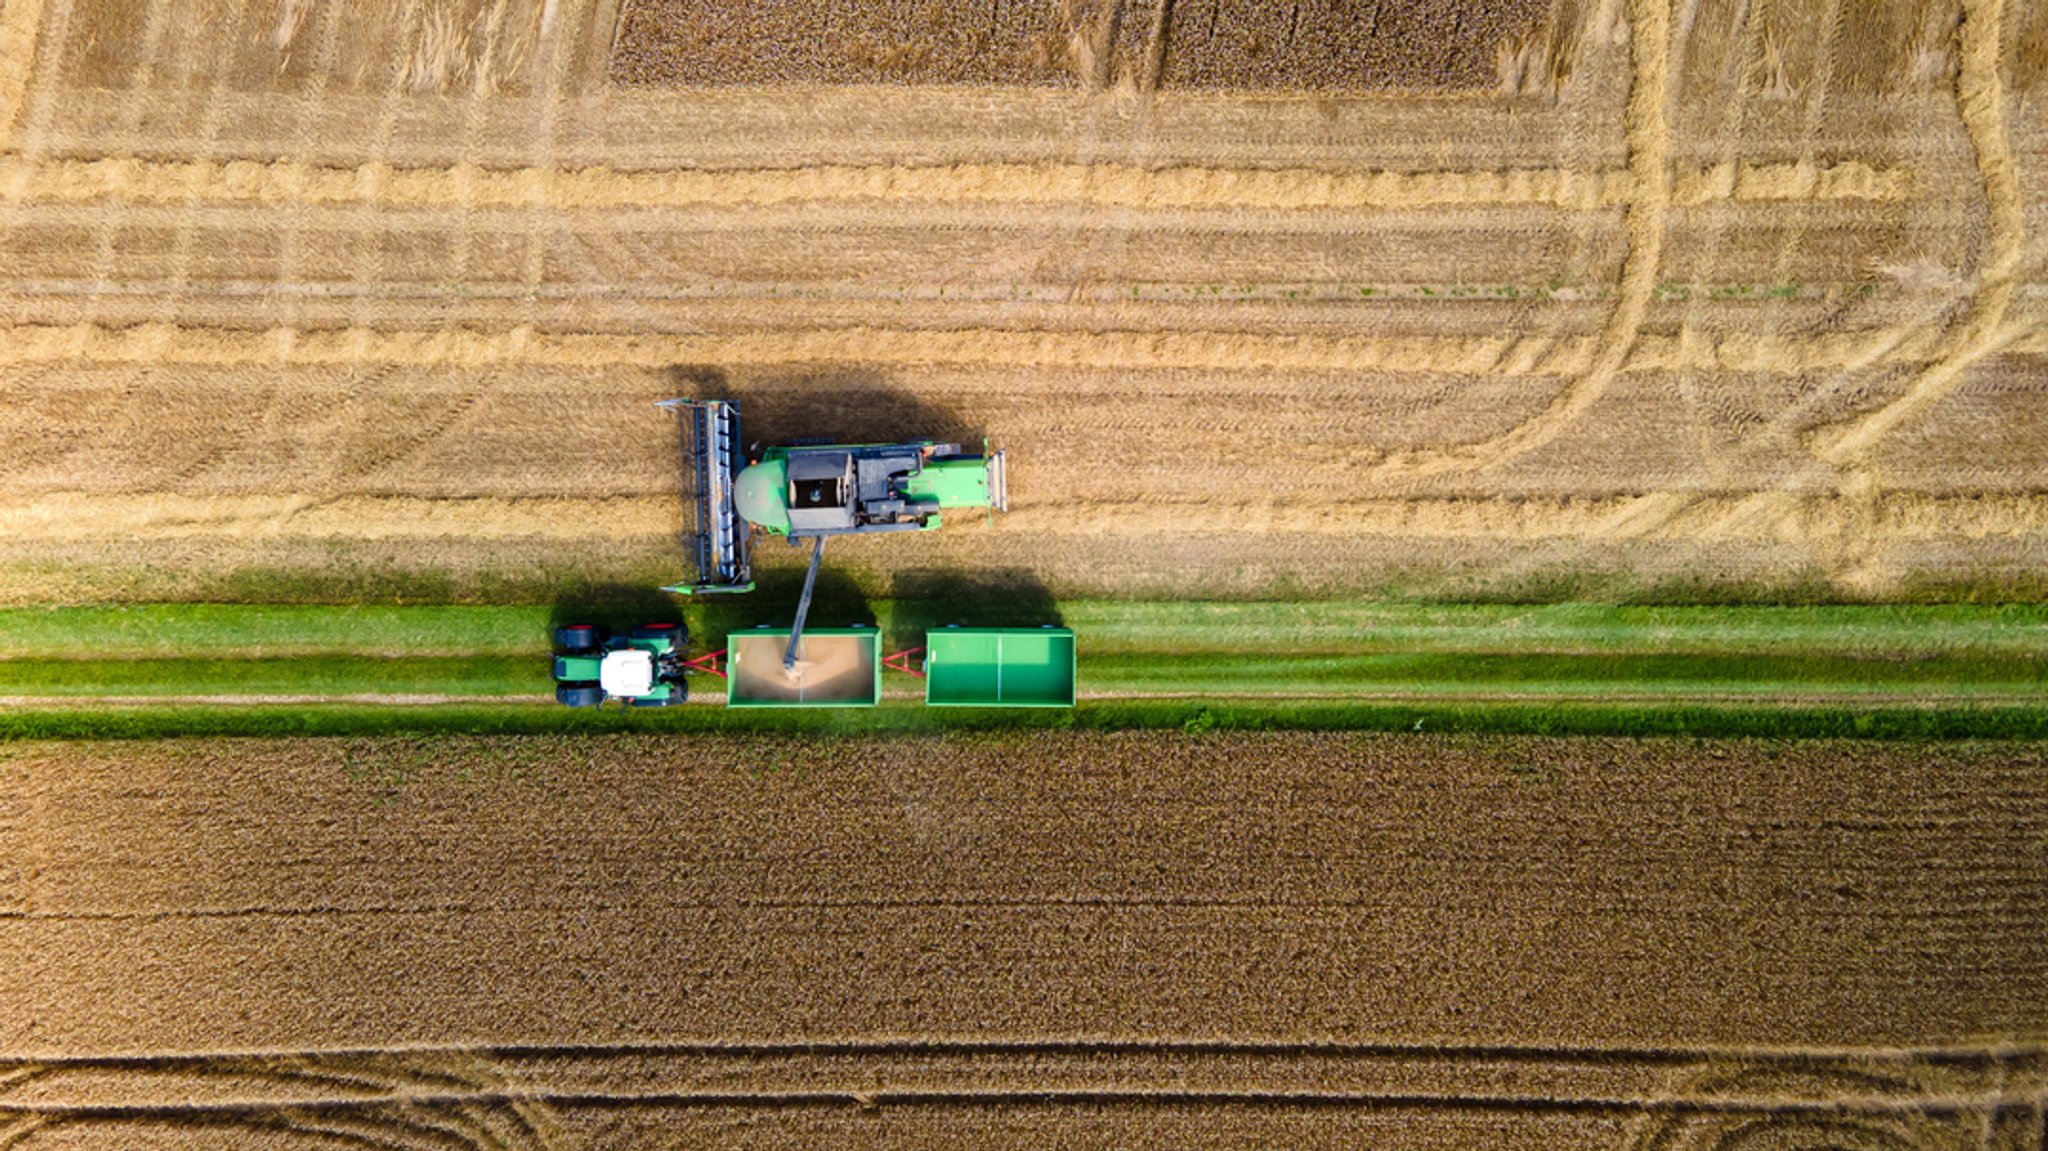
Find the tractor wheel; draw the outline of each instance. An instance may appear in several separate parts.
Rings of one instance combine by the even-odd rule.
[[[572,707],[596,707],[604,701],[605,694],[601,687],[561,685],[556,688],[556,698],[558,703]]]
[[[572,652],[591,650],[600,647],[606,638],[603,629],[591,624],[576,624],[558,627],[555,632],[555,642],[557,647]]]
[[[632,630],[631,637],[636,640],[661,639],[669,639],[679,646],[687,641],[687,631],[679,624],[670,622],[639,625]]]

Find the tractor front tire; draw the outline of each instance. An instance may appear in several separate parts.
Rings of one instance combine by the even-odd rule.
[[[558,648],[572,652],[579,652],[593,650],[601,646],[605,642],[606,636],[603,628],[590,624],[575,624],[558,627],[555,631],[555,643]]]
[[[605,694],[601,687],[589,686],[559,685],[556,690],[557,703],[572,707],[597,707],[604,701]]]

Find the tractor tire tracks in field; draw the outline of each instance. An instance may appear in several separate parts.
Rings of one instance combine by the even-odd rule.
[[[578,1136],[577,1112],[610,1115],[637,1110],[786,1114],[797,1108],[863,1114],[902,1107],[919,1114],[1000,1106],[1106,1112],[1192,1107],[1224,1115],[1242,1109],[1465,1111],[1533,1119],[1556,1114],[1605,1114],[1640,1119],[1622,1149],[1720,1148],[1859,1131],[1846,1146],[1969,1147],[1972,1135],[1994,1125],[2035,1122],[2048,1087],[2048,1065],[2036,1048],[1918,1051],[1620,1050],[1155,1040],[985,1041],[904,1038],[834,1042],[671,1044],[59,1058],[0,1065],[0,1149],[68,1126],[119,1123],[128,1128],[286,1131],[310,1144],[333,1135],[386,1147],[491,1147],[510,1151],[604,1143]]]
[[[1960,67],[1956,85],[1957,107],[1974,149],[1989,215],[1985,255],[1981,263],[1978,290],[1966,321],[1951,331],[1937,361],[1914,379],[1903,394],[1876,410],[1815,437],[1814,450],[1819,459],[1841,466],[1865,465],[1871,449],[1888,433],[1951,393],[1962,381],[1971,365],[2006,348],[2017,333],[2003,325],[2026,253],[2024,204],[2017,169],[2005,122],[2005,90],[1999,72],[2003,41],[2002,12],[2007,0],[1964,0],[1964,16],[1957,33]]]
[[[1884,481],[1873,455],[1882,440],[1962,385],[1971,366],[2007,348],[2015,336],[2003,326],[2026,254],[2025,204],[2005,119],[2006,90],[2000,75],[2005,0],[1965,0],[1955,42],[1960,65],[1954,87],[1956,106],[1974,152],[1988,219],[1977,287],[1966,319],[1946,331],[1937,359],[1913,378],[1902,394],[1867,414],[1808,433],[1807,444],[1817,462],[1839,470],[1838,490],[1867,509],[1863,523],[1837,537],[1829,559],[1836,581],[1856,589],[1883,585],[1882,540],[1873,530]]]
[[[1245,539],[1293,533],[1371,535],[1388,539],[1546,541],[1617,537],[1764,543],[1783,539],[1787,521],[1833,539],[1860,525],[1893,541],[1983,540],[2048,530],[2048,495],[2017,493],[1994,497],[1893,491],[1875,504],[1827,492],[1686,497],[1677,508],[1670,493],[1594,498],[1391,499],[1313,502],[1305,497],[1282,508],[1224,499],[1169,501],[1061,500],[1012,511],[1009,529],[1040,539],[1088,539],[1133,533],[1169,533],[1203,514],[1228,518]],[[339,494],[331,487],[260,495],[195,494],[138,496],[53,492],[26,499],[0,499],[0,535],[18,543],[90,542],[114,532],[131,542],[187,540],[433,540],[456,533],[475,541],[665,539],[674,526],[674,496],[445,498],[419,494]],[[401,454],[394,451],[363,461],[362,473]]]
[[[14,131],[20,112],[26,101],[37,53],[38,36],[44,13],[44,0],[8,0],[0,9],[0,156],[17,151]]]
[[[1672,203],[1670,104],[1672,51],[1669,0],[1628,0],[1628,18],[1633,75],[1625,116],[1630,191],[1627,214],[1628,250],[1618,300],[1600,340],[1593,362],[1537,415],[1503,433],[1475,443],[1401,451],[1391,455],[1372,471],[1377,478],[1397,481],[1495,466],[1548,444],[1585,413],[1624,369],[1636,342],[1656,289],[1667,215]]]
[[[1583,337],[1294,336],[1222,331],[1105,331],[1080,333],[1040,330],[851,327],[763,333],[655,336],[543,331],[524,325],[505,331],[270,328],[258,331],[147,324],[125,327],[23,324],[0,328],[0,363],[169,363],[210,365],[394,363],[416,365],[481,365],[506,364],[664,367],[680,363],[771,364],[841,361],[893,365],[946,364],[1357,371],[1576,376],[1605,363],[1612,344]],[[1935,354],[1935,336],[1916,330],[1881,330],[1806,337],[1776,337],[1735,333],[1719,338],[1688,330],[1675,337],[1637,337],[1615,371],[1649,371],[1681,366],[1789,374],[1875,362],[1923,362]],[[1995,343],[2009,354],[2048,354],[2048,332],[2028,321],[1998,329]]]
[[[393,208],[533,208],[589,210],[694,206],[740,207],[845,201],[909,204],[1084,204],[1102,207],[1325,211],[1347,209],[1387,210],[1458,206],[1540,205],[1581,212],[1633,204],[1649,174],[1640,164],[1622,172],[1544,168],[1413,172],[994,163],[929,166],[823,166],[798,169],[647,171],[550,168],[491,169],[472,164],[404,169],[374,162],[355,168],[320,167],[299,161],[113,159],[0,162],[0,202],[75,203],[113,200],[133,204],[205,202],[311,205],[346,204]],[[1721,163],[1689,171],[1675,181],[1662,163],[1651,196],[1658,205],[1718,202],[1901,201],[1912,192],[1909,170],[1842,159],[1831,163]]]

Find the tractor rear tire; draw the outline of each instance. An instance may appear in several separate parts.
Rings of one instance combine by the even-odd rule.
[[[677,623],[666,622],[640,625],[632,629],[631,638],[637,640],[660,639],[671,639],[679,648],[688,641],[687,630]]]
[[[557,647],[570,652],[577,652],[593,650],[603,645],[606,638],[604,630],[596,625],[588,624],[575,624],[558,627],[555,632],[555,642]]]
[[[604,701],[605,693],[601,687],[587,686],[559,685],[556,690],[557,703],[572,707],[597,707]]]

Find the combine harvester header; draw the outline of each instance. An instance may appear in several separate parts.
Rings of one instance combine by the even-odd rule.
[[[658,403],[679,415],[686,553],[695,559],[695,580],[664,589],[681,595],[753,591],[748,544],[748,524],[740,517],[733,491],[741,460],[739,409],[734,402],[675,399]]]

